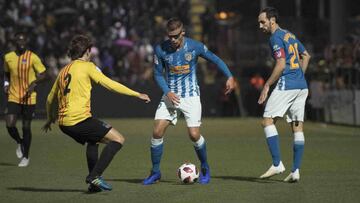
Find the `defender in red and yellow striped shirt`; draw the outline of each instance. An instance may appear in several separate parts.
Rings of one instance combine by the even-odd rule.
[[[18,143],[18,147],[16,153],[21,160],[18,166],[23,168],[29,164],[29,152],[31,141],[31,121],[34,115],[36,100],[36,93],[34,90],[38,82],[45,80],[45,68],[38,56],[34,53],[26,49],[27,37],[25,33],[16,33],[15,38],[16,50],[8,53],[4,57],[4,89],[9,98],[5,112],[6,116],[6,127],[11,137]],[[17,115],[21,115],[23,120],[23,138],[21,138],[16,127]]]

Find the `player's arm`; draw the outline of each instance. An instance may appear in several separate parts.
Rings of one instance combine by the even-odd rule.
[[[267,98],[270,87],[273,84],[279,79],[286,66],[286,62],[285,49],[282,39],[278,37],[276,37],[270,39],[270,44],[273,56],[276,60],[276,63],[271,75],[270,76],[264,85],[263,89],[258,100],[259,105],[260,104],[264,103]]]
[[[97,70],[95,66],[89,68],[89,73],[90,77],[95,83],[99,84],[107,89],[116,93],[122,94],[130,96],[133,96],[143,100],[147,103],[151,101],[148,95],[137,92],[117,82],[112,80],[104,75],[101,71]]]
[[[36,79],[30,83],[30,84],[26,92],[25,98],[29,97],[31,94],[35,89],[38,84],[42,82],[47,80],[48,78],[46,73],[46,69],[45,67],[38,56],[35,54],[33,54],[33,67],[35,71],[36,75]]]
[[[4,60],[4,76],[3,74],[4,80],[4,85],[3,83],[4,91],[7,95],[8,94],[10,82],[10,74],[9,70],[8,65],[5,59]]]
[[[163,91],[164,95],[166,95],[173,104],[179,104],[180,102],[180,98],[173,92],[171,92],[165,79],[163,75],[163,61],[160,52],[160,46],[157,46],[155,49],[154,62],[154,78],[158,85],[161,89]]]
[[[228,78],[226,82],[226,89],[225,94],[227,94],[231,92],[235,87],[235,81],[233,76],[228,67],[224,62],[223,60],[222,60],[216,55],[209,50],[208,49],[205,45],[201,44],[199,44],[197,49],[200,53],[200,56],[211,62],[216,64],[219,70]]]
[[[303,44],[298,40],[297,39],[298,47],[298,53],[300,53],[299,57],[299,61],[301,69],[302,69],[303,73],[305,73],[308,67],[309,62],[311,57],[309,53],[306,50]]]
[[[59,89],[58,84],[59,76],[54,83],[50,92],[48,95],[46,103],[46,106],[47,120],[45,124],[42,129],[46,132],[49,130],[51,130],[51,124],[55,122],[56,121],[57,113],[57,109],[58,105],[57,96]]]

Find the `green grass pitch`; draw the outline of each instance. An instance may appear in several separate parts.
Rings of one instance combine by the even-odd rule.
[[[360,128],[339,126],[307,122],[305,126],[305,137],[306,141],[300,182],[295,184],[281,182],[287,176],[292,165],[292,138],[289,127],[285,122],[279,120],[278,127],[280,138],[282,161],[287,169],[284,174],[279,175],[267,180],[260,180],[256,178],[270,167],[271,161],[259,119],[249,118],[245,119],[203,119],[202,132],[207,142],[209,163],[212,170],[212,177],[210,185],[183,185],[179,183],[176,174],[177,169],[185,160],[200,165],[188,136],[184,120],[180,120],[177,126],[169,128],[166,134],[163,158],[161,163],[162,181],[154,185],[148,186],[141,185],[141,180],[148,175],[151,163],[150,159],[149,144],[153,123],[153,119],[104,119],[123,134],[126,139],[125,145],[115,158],[103,175],[113,187],[113,191],[94,194],[86,194],[87,187],[84,181],[87,172],[87,168],[85,156],[85,147],[78,144],[68,137],[60,132],[57,126],[53,126],[53,131],[45,135],[40,129],[44,121],[36,120],[32,124],[33,134],[33,141],[30,155],[31,159],[29,167],[25,168],[16,167],[19,161],[16,157],[15,152],[16,145],[6,132],[5,123],[1,120],[0,137],[0,202],[158,202],[357,202],[360,198]],[[21,133],[21,122],[17,122]]]

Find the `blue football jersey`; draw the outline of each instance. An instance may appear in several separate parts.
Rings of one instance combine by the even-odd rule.
[[[281,29],[279,28],[271,35],[270,40],[270,45],[272,53],[273,58],[276,59],[281,58],[285,58],[286,62],[286,66],[282,73],[282,74],[277,83],[276,89],[280,90],[301,89],[307,89],[307,83],[305,79],[304,74],[300,66],[299,59],[299,53],[302,53],[306,51],[303,45],[295,36],[295,35],[286,30]]]
[[[196,74],[197,62],[199,56],[204,58],[216,64],[221,71],[228,77],[231,77],[232,75],[225,63],[218,57],[210,51],[207,48],[203,43],[184,37],[184,42],[182,47],[175,51],[171,46],[170,40],[167,40],[156,46],[154,60],[155,65],[154,72],[155,79],[166,95],[169,91],[173,92],[182,98],[196,96],[200,96],[199,86]],[[165,72],[165,79],[163,76],[163,72]]]

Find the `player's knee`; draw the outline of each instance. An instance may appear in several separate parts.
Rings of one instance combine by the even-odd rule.
[[[161,139],[163,137],[164,131],[163,129],[159,128],[154,128],[153,133],[153,138],[156,139]]]
[[[124,144],[125,140],[124,136],[116,130],[113,128],[112,128],[105,137],[106,138],[110,141],[119,142],[117,143]]]
[[[274,123],[273,119],[269,118],[264,118],[261,123],[262,127],[266,127],[267,126],[275,124]]]

